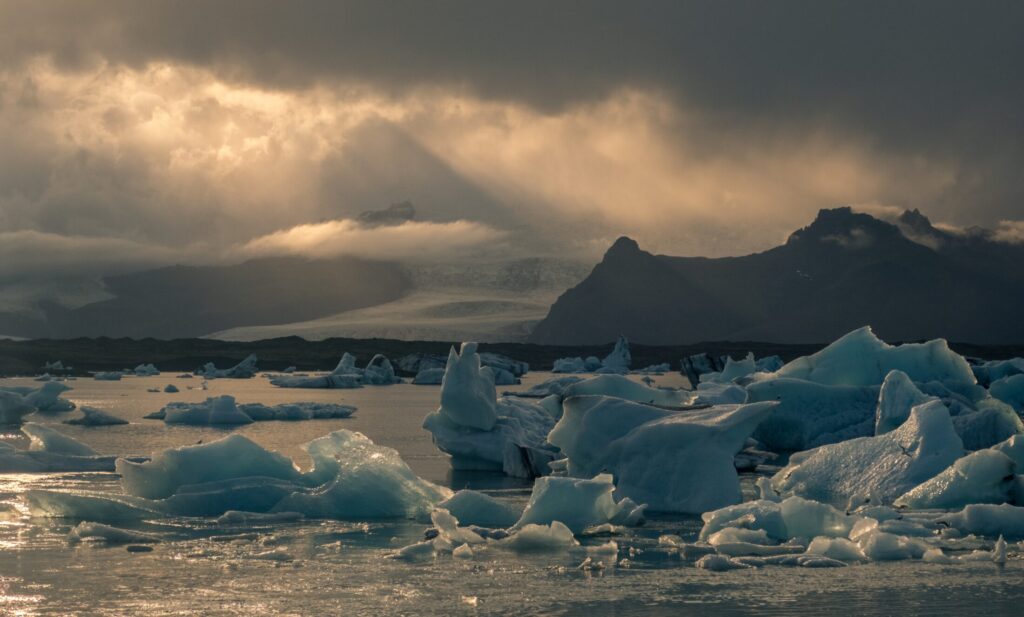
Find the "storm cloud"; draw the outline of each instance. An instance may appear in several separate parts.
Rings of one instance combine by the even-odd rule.
[[[885,2],[407,2],[100,2],[0,1],[0,230],[74,238],[67,246],[86,247],[81,238],[110,238],[151,247],[154,260],[223,259],[224,247],[237,247],[409,199],[429,223],[469,222],[512,241],[504,248],[594,257],[619,234],[628,233],[653,250],[678,254],[735,255],[772,246],[822,208],[851,203],[916,208],[947,225],[996,227],[1007,241],[1017,240],[1024,211],[1024,83],[1019,64],[1024,55],[1024,9],[1018,3]],[[21,250],[7,268],[46,269],[45,257]],[[459,245],[489,244],[494,237],[480,232]]]

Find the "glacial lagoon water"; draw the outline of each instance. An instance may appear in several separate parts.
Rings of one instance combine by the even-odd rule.
[[[1024,562],[1015,548],[1005,567],[986,562],[939,565],[909,561],[865,564],[836,569],[772,567],[716,573],[700,570],[657,544],[658,535],[671,533],[693,540],[702,525],[696,517],[653,517],[646,525],[615,538],[628,565],[587,571],[576,568],[585,557],[577,552],[525,556],[497,549],[481,551],[474,560],[464,561],[445,556],[423,565],[387,559],[394,550],[421,539],[427,524],[413,521],[340,522],[314,521],[219,525],[210,520],[166,519],[132,527],[160,537],[149,552],[129,552],[124,545],[68,544],[66,537],[74,522],[30,517],[19,495],[30,488],[119,490],[115,474],[0,474],[0,615],[589,615],[674,615],[793,614],[922,615],[1018,614],[1024,598]],[[209,441],[230,432],[219,429],[168,425],[142,417],[171,401],[199,401],[209,396],[232,394],[241,402],[279,403],[301,401],[341,402],[359,407],[353,418],[294,422],[260,422],[233,430],[308,465],[302,444],[340,428],[361,431],[379,444],[397,449],[417,475],[455,489],[471,487],[522,505],[529,495],[528,483],[488,473],[454,473],[420,425],[425,414],[437,407],[439,387],[404,385],[347,390],[274,389],[265,379],[209,381],[209,390],[198,390],[200,380],[165,375],[112,382],[77,379],[65,398],[129,419],[129,425],[81,428],[60,423],[78,413],[36,414],[28,420],[52,425],[104,454],[145,455],[170,447]],[[656,377],[658,385],[681,385],[681,376]],[[550,377],[544,373],[529,373],[522,388]],[[177,394],[147,392],[171,383],[181,388]],[[3,385],[38,385],[27,379],[5,379]],[[0,439],[20,439],[17,430],[6,430]],[[608,538],[592,538],[582,544],[602,544]],[[755,478],[743,478],[749,493]]]

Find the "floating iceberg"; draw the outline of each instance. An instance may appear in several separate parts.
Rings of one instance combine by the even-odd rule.
[[[568,458],[567,472],[574,477],[589,477],[606,471],[615,477],[618,494],[646,504],[653,511],[696,513],[739,502],[741,495],[734,459],[758,424],[767,417],[775,406],[773,402],[675,411],[608,397],[582,396],[567,398],[563,403],[563,416],[547,438]]]
[[[343,418],[350,417],[356,410],[354,406],[328,403],[306,402],[280,404],[272,407],[257,403],[237,404],[235,398],[229,395],[209,398],[200,403],[172,402],[158,411],[146,416],[147,419],[162,419],[166,424],[211,425],[242,425],[258,421],[281,420],[301,420]]]
[[[138,544],[155,543],[161,541],[156,535],[118,528],[98,523],[83,521],[70,531],[67,538],[69,543],[88,542],[101,542],[109,544],[120,544],[133,543]]]
[[[612,352],[602,360],[602,367],[596,372],[617,373],[628,373],[631,365],[631,355],[628,341],[625,336],[620,335],[617,340]]]
[[[64,423],[71,425],[94,426],[104,426],[128,424],[128,421],[92,407],[86,406],[79,407],[84,417],[65,420]]]
[[[93,373],[94,380],[103,381],[120,381],[124,375],[124,373],[120,371],[109,371],[107,372],[97,372]]]
[[[123,494],[31,490],[24,495],[34,515],[73,518],[102,522],[180,516],[220,516],[229,511],[285,513],[324,518],[351,519],[422,517],[430,513],[438,502],[451,496],[451,491],[417,478],[393,449],[375,445],[362,434],[341,430],[305,445],[314,463],[312,471],[301,473],[290,459],[267,450],[238,434],[207,444],[168,449],[142,465],[119,458],[116,471],[122,475]]]
[[[559,521],[578,534],[588,527],[601,524],[637,525],[642,521],[644,507],[627,498],[617,502],[613,498],[614,485],[610,474],[600,474],[591,479],[582,479],[562,477],[544,477],[536,480],[530,499],[514,528],[519,529],[531,524],[548,524]]]
[[[758,371],[754,355],[751,351],[744,359],[737,361],[727,357],[724,365],[720,372],[707,372],[700,375],[699,382],[727,383],[731,383],[735,380],[748,376]]]
[[[457,492],[450,498],[438,504],[438,508],[444,508],[464,524],[490,528],[505,528],[512,527],[519,520],[521,513],[507,504],[483,493],[473,490],[465,489]]]
[[[556,419],[544,407],[511,397],[497,398],[492,369],[481,365],[476,343],[463,343],[460,354],[451,349],[442,386],[440,408],[425,418],[423,427],[432,433],[437,448],[452,456],[452,466],[457,469],[495,469],[516,477],[531,477],[548,473],[548,464],[555,456],[555,451],[545,440]]]
[[[378,354],[373,357],[364,369],[356,368],[356,357],[346,351],[343,355],[338,364],[330,374],[317,376],[287,376],[277,377],[271,380],[271,384],[285,388],[338,389],[360,388],[364,385],[390,385],[402,382],[401,378],[397,377],[392,364],[385,356]]]
[[[431,367],[422,369],[416,374],[412,382],[415,385],[441,385],[443,381],[445,370],[444,368]]]
[[[203,377],[207,379],[224,378],[252,378],[258,371],[256,364],[258,360],[256,354],[251,354],[236,365],[227,369],[217,369],[215,365],[211,362],[196,370],[195,374]]]
[[[168,393],[177,393],[180,391],[177,386],[173,384],[169,384],[164,387],[163,392]]]
[[[890,503],[914,487],[936,476],[963,455],[963,443],[954,428],[946,408],[941,401],[932,401],[913,408],[907,421],[895,430],[880,436],[862,437],[792,455],[789,465],[772,478],[773,487],[781,494],[793,493],[815,500],[833,503],[846,502],[852,499],[871,499],[871,503]]]
[[[985,387],[989,387],[991,383],[1007,377],[1020,374],[1024,374],[1024,358],[1011,358],[1013,359],[984,362],[971,367],[974,374],[979,384]]]
[[[35,407],[26,402],[23,396],[15,392],[0,389],[0,424],[7,425],[16,425],[22,422],[23,417],[34,412]]]
[[[963,357],[950,350],[945,339],[936,339],[925,343],[894,346],[887,344],[876,337],[868,325],[847,334],[816,353],[793,360],[775,372],[771,376],[801,379],[827,385],[867,386],[880,385],[890,371],[897,369],[903,371],[913,382],[927,382],[931,381],[975,383],[975,378],[970,366]]]
[[[151,363],[147,364],[140,364],[133,369],[134,374],[139,377],[152,376],[156,376],[160,374],[160,371]]]
[[[1024,539],[1024,508],[1008,504],[995,505],[987,504],[973,504],[965,507],[959,512],[945,515],[938,520],[964,533],[982,535],[991,537],[1002,536],[1011,539]]]
[[[7,394],[16,395],[12,397],[3,397],[13,409],[17,407],[15,403],[17,397],[32,410],[46,412],[64,412],[72,410],[76,407],[73,402],[60,398],[62,394],[73,389],[65,384],[50,381],[37,388],[21,386],[0,386],[0,396]],[[17,419],[2,422],[8,424],[17,424]],[[0,416],[4,407],[4,403],[0,401]],[[11,412],[12,419],[18,412]]]

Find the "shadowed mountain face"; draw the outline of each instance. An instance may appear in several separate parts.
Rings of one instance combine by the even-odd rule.
[[[531,335],[531,342],[550,344],[593,344],[611,341],[620,333],[640,343],[675,344],[720,340],[749,340],[798,343],[828,341],[867,323],[885,340],[913,340],[936,337],[978,343],[999,344],[1024,342],[1024,247],[994,241],[986,231],[953,234],[936,228],[918,212],[906,212],[893,224],[843,208],[821,211],[812,224],[793,233],[785,244],[759,254],[717,259],[652,255],[627,238],[618,239],[587,279],[561,296]]]
[[[177,338],[198,336],[230,327],[271,324],[319,317],[341,311],[366,307],[396,300],[407,293],[412,283],[396,264],[349,258],[316,261],[297,258],[269,258],[249,261],[238,265],[197,267],[175,266],[104,279],[106,289],[114,298],[71,309],[53,305],[42,306],[40,316],[0,314],[0,332],[27,337],[66,338],[88,336]]]

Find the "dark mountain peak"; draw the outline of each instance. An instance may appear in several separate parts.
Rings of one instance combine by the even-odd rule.
[[[612,257],[616,257],[628,255],[634,255],[643,252],[636,241],[626,236],[621,236],[615,241],[605,254],[605,259]]]
[[[873,244],[879,240],[885,240],[901,237],[898,227],[867,214],[854,211],[851,207],[845,206],[828,209],[821,209],[813,222],[809,225],[793,233],[787,241],[788,245],[803,243],[819,243],[834,244],[848,248],[863,248]]]
[[[918,233],[933,233],[935,229],[928,218],[916,208],[912,210],[906,210],[897,218],[900,225],[905,227]]]

